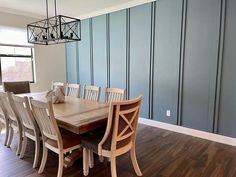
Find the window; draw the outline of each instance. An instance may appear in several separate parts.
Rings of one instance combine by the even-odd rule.
[[[22,47],[10,46],[0,46],[0,70],[1,80],[0,82],[11,81],[27,81],[34,82],[33,67],[33,49],[29,47],[25,47],[21,46]]]
[[[34,63],[33,46],[29,45],[28,46],[27,40],[26,31],[22,29],[15,28],[3,27],[0,26],[0,83],[10,81],[27,81],[34,82]]]

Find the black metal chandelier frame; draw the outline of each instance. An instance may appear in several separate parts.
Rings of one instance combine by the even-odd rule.
[[[47,18],[42,20],[31,23],[27,25],[27,33],[28,41],[29,43],[45,45],[64,43],[68,42],[79,41],[81,40],[81,23],[80,19],[70,17],[62,15],[57,15],[56,4],[56,0],[54,0],[55,12],[55,16],[49,18],[48,15],[48,0],[46,0],[46,8]]]

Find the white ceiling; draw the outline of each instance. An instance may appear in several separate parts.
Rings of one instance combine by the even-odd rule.
[[[88,16],[93,14],[97,12],[99,15],[99,12],[104,11],[110,9],[110,11],[119,10],[119,8],[121,9],[125,7],[130,7],[147,2],[154,1],[152,0],[57,0],[57,14],[61,14],[74,17],[83,17]],[[0,0],[0,11],[5,12],[7,12],[15,14],[28,16],[40,18],[46,17],[46,0]],[[48,0],[49,6],[49,12],[50,16],[54,15],[54,0]]]

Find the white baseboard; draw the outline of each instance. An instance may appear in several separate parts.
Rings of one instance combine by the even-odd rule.
[[[216,134],[202,131],[188,128],[176,125],[170,124],[165,123],[152,120],[143,118],[139,118],[139,123],[155,127],[159,128],[176,132],[184,134],[189,135],[200,138],[205,139],[212,141],[229,145],[236,146],[236,138],[233,138]]]

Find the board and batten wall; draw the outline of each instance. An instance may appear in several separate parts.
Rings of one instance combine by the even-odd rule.
[[[82,21],[82,41],[66,45],[67,67],[67,81],[73,83],[98,85],[102,87],[118,87],[127,89],[127,98],[130,99],[142,94],[143,98],[141,117],[191,128],[224,135],[236,138],[236,76],[236,30],[236,0],[159,0],[154,2],[83,20]],[[170,117],[165,113],[170,109]]]

